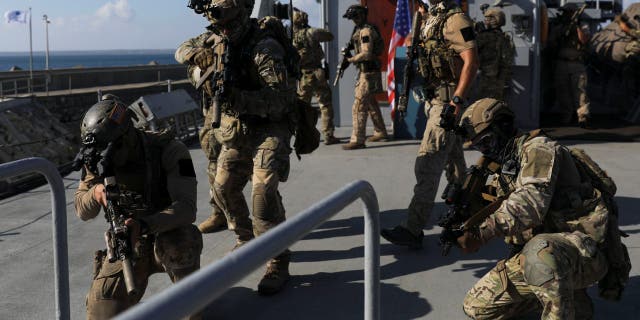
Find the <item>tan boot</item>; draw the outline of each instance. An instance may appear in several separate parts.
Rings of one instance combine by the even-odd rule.
[[[258,286],[258,292],[263,295],[272,295],[282,290],[284,286],[290,278],[288,267],[289,267],[290,257],[288,253],[279,256],[271,260],[267,265],[267,270],[260,282]]]
[[[214,213],[204,221],[198,225],[198,229],[199,229],[201,233],[205,234],[206,233],[211,233],[223,230],[227,228],[227,221],[225,216],[221,213]]]
[[[366,139],[368,140],[365,141],[370,142],[386,142],[391,140],[388,135],[375,135],[374,133],[374,135]]]
[[[328,136],[327,135],[324,139],[324,144],[326,145],[330,145],[340,143],[340,140],[334,136],[332,135]]]
[[[350,142],[345,145],[342,146],[342,149],[345,150],[350,150],[361,149],[366,148],[366,145],[364,143],[360,143]]]

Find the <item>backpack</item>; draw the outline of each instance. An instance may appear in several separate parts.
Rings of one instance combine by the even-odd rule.
[[[320,132],[317,130],[316,125],[318,118],[318,111],[308,103],[296,97],[296,102],[294,107],[295,117],[295,134],[294,149],[299,160],[301,159],[300,154],[309,154],[318,148],[320,141]]]
[[[281,21],[281,20],[273,16],[266,16],[257,21],[259,28],[262,32],[262,37],[271,36],[284,48],[286,56],[285,63],[287,67],[287,71],[293,76],[298,79],[300,78],[300,56],[297,50],[294,46],[291,39]]]
[[[624,288],[629,279],[629,275],[631,268],[631,263],[627,247],[622,243],[621,238],[628,236],[618,228],[618,209],[614,199],[617,188],[614,182],[602,168],[589,156],[582,149],[576,148],[571,148],[570,152],[581,177],[585,177],[589,179],[594,188],[600,191],[610,212],[608,219],[607,231],[605,241],[605,246],[606,250],[603,250],[607,258],[608,264],[608,270],[605,276],[598,281],[599,295],[603,298],[609,300],[616,301],[620,300]]]

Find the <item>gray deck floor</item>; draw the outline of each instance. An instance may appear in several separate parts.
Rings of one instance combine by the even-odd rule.
[[[360,319],[363,314],[363,222],[360,203],[355,203],[293,246],[292,278],[286,290],[274,297],[261,297],[254,291],[263,271],[256,271],[232,288],[221,298],[211,304],[205,311],[208,319]],[[439,227],[431,227],[445,206],[438,201],[426,233],[424,250],[412,251],[381,241],[382,319],[465,319],[461,304],[466,291],[506,253],[506,246],[500,241],[496,240],[476,254],[462,256],[455,248],[448,257],[442,257],[437,243]],[[280,187],[288,217],[294,215],[353,180],[364,179],[374,186],[380,203],[382,226],[387,227],[397,224],[405,215],[415,181],[412,168],[419,141],[403,140],[385,143],[370,143],[367,149],[345,152],[338,145],[321,146],[317,151],[299,161],[292,156],[290,179]],[[0,271],[0,319],[52,319],[54,312],[54,300],[52,266],[50,196],[47,186],[0,201]],[[611,303],[595,298],[596,319],[637,319],[640,308],[640,190],[640,143],[578,143],[613,176],[618,185],[617,199],[620,206],[622,229],[631,235],[625,240],[635,265],[623,299],[620,303]],[[89,222],[83,222],[75,216],[72,201],[79,174],[75,173],[66,178],[67,196],[70,282],[72,319],[84,319],[84,297],[89,286],[93,252],[103,247],[102,234],[107,226],[101,216]],[[230,230],[204,236],[203,264],[208,264],[225,255],[234,245],[234,236]],[[198,176],[198,223],[210,213],[204,154],[196,146],[191,149]],[[149,297],[171,285],[166,274],[152,275],[145,298]],[[351,128],[338,128],[337,136],[347,140]],[[464,152],[469,165],[479,156],[474,152]],[[443,178],[439,188],[445,187]]]

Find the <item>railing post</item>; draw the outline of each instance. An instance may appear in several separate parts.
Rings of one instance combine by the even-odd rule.
[[[50,186],[51,190],[52,215],[53,221],[52,227],[53,237],[55,302],[56,310],[55,319],[65,320],[70,319],[69,288],[68,256],[65,188],[61,177],[55,165],[46,159],[40,158],[27,158],[0,165],[0,179],[7,178],[17,175],[30,172],[38,172],[45,176]]]

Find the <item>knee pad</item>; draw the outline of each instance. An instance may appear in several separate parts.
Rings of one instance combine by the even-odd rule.
[[[203,247],[202,236],[196,227],[192,225],[188,225],[158,234],[155,240],[154,253],[157,260],[168,270],[190,268],[188,267],[199,266],[201,252]]]
[[[527,283],[534,286],[540,286],[554,279],[558,268],[556,258],[553,254],[553,248],[547,239],[539,237],[535,237],[528,242],[527,242],[522,252],[522,255],[524,259],[523,265],[524,273],[524,278]]]

